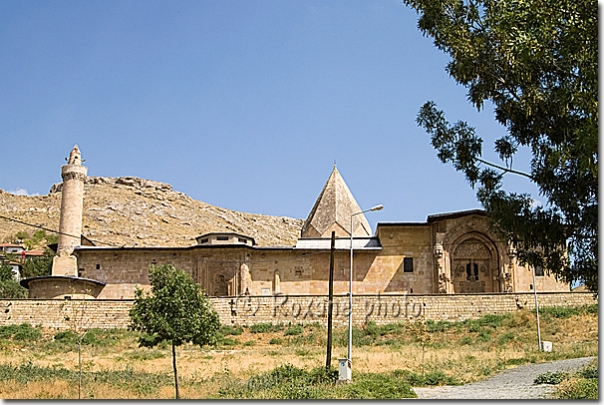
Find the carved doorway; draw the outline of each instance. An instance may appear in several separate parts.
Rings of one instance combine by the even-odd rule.
[[[493,282],[493,276],[497,268],[497,256],[494,246],[490,241],[474,236],[469,236],[456,245],[453,250],[452,260],[453,282],[456,293],[476,293],[495,292],[497,289]]]

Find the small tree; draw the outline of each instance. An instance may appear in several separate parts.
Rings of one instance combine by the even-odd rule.
[[[17,298],[27,298],[28,290],[21,286],[14,276],[12,268],[9,264],[4,263],[0,263],[0,298],[4,299]]]
[[[52,274],[52,268],[53,258],[55,254],[51,249],[47,248],[46,249],[41,257],[29,259],[24,262],[21,271],[21,278],[28,278],[40,276],[48,276]]]
[[[88,301],[83,297],[76,300],[66,299],[60,307],[65,311],[64,319],[69,326],[69,329],[75,338],[78,351],[78,367],[79,371],[78,380],[78,399],[81,399],[82,389],[83,364],[82,361],[82,344],[85,336],[88,332],[93,321],[93,318],[87,314],[88,306]],[[71,289],[72,296],[77,294],[76,290],[73,286]],[[86,294],[90,294],[90,290],[86,290]]]
[[[130,312],[131,323],[130,327],[134,330],[143,331],[144,335],[139,339],[139,346],[153,347],[164,341],[171,341],[175,386],[175,394],[176,400],[180,398],[179,394],[175,347],[187,342],[202,346],[216,343],[216,334],[220,326],[218,314],[214,311],[208,298],[201,294],[200,288],[188,274],[170,265],[150,266],[149,275],[151,287],[150,295],[137,287],[135,294],[135,301]]]

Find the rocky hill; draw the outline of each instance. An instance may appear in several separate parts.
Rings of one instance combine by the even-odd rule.
[[[109,178],[105,177],[87,177],[85,185],[83,227],[82,233],[98,246],[188,246],[196,243],[195,237],[208,232],[227,231],[241,233],[253,237],[259,246],[291,246],[295,244],[303,223],[301,219],[238,212],[210,205],[173,190],[169,184],[132,177]],[[41,196],[18,196],[0,190],[0,215],[24,222],[58,230],[60,211],[62,182],[51,186],[49,194]],[[31,234],[38,229],[0,218],[0,241],[11,242],[17,232],[25,231]]]

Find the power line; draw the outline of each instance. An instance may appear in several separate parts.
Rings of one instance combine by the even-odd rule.
[[[74,238],[81,238],[82,235],[78,236],[48,228],[41,225],[37,225],[33,224],[13,218],[7,217],[3,215],[0,215],[0,218],[3,219],[24,225],[29,226],[47,231],[58,234]],[[89,240],[93,242],[108,246],[116,247],[117,246],[105,242],[85,237]]]
[[[219,259],[207,257],[203,257],[202,259],[204,263],[210,264],[214,263],[233,264],[254,264],[275,262],[275,258],[267,259]],[[78,236],[48,228],[41,225],[32,224],[21,220],[0,215],[0,219],[3,219],[24,225],[67,236],[75,238],[79,238]],[[329,249],[320,250],[310,253],[306,253],[299,256],[286,258],[279,260],[280,264],[289,263],[298,263],[313,256],[322,255],[329,253]],[[118,248],[123,248],[126,246],[113,244],[85,237],[91,241],[106,246]],[[153,249],[158,247],[156,246],[128,246],[128,248],[141,249]],[[169,249],[172,248],[176,249],[189,248],[196,245],[190,246],[162,246],[161,248]]]

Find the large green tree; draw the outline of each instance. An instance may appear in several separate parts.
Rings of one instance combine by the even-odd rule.
[[[467,88],[468,99],[479,111],[487,103],[492,104],[496,121],[505,127],[505,135],[494,141],[494,149],[502,162],[487,161],[482,156],[483,139],[489,134],[480,135],[466,122],[449,123],[434,102],[427,102],[420,110],[417,121],[430,135],[439,158],[464,173],[493,222],[494,228],[515,246],[521,263],[542,267],[564,282],[581,282],[597,293],[598,281],[598,54],[597,1],[580,0],[403,0],[420,14],[418,27],[424,34],[433,38],[435,46],[452,57],[446,69],[453,79]],[[503,190],[502,177],[507,174],[523,176],[536,185],[545,204],[539,206],[529,194]],[[513,168],[513,158],[522,147],[531,152],[530,170],[520,171]]]
[[[201,293],[199,285],[195,283],[191,276],[171,265],[150,266],[149,275],[151,287],[149,294],[138,288],[135,293],[135,301],[130,311],[131,325],[132,329],[145,332],[139,341],[140,346],[152,347],[164,341],[170,341],[172,348],[173,367],[175,383],[175,397],[179,398],[178,378],[175,348],[186,342],[190,342],[199,346],[215,344],[217,332],[220,326],[219,318],[207,297]]]

